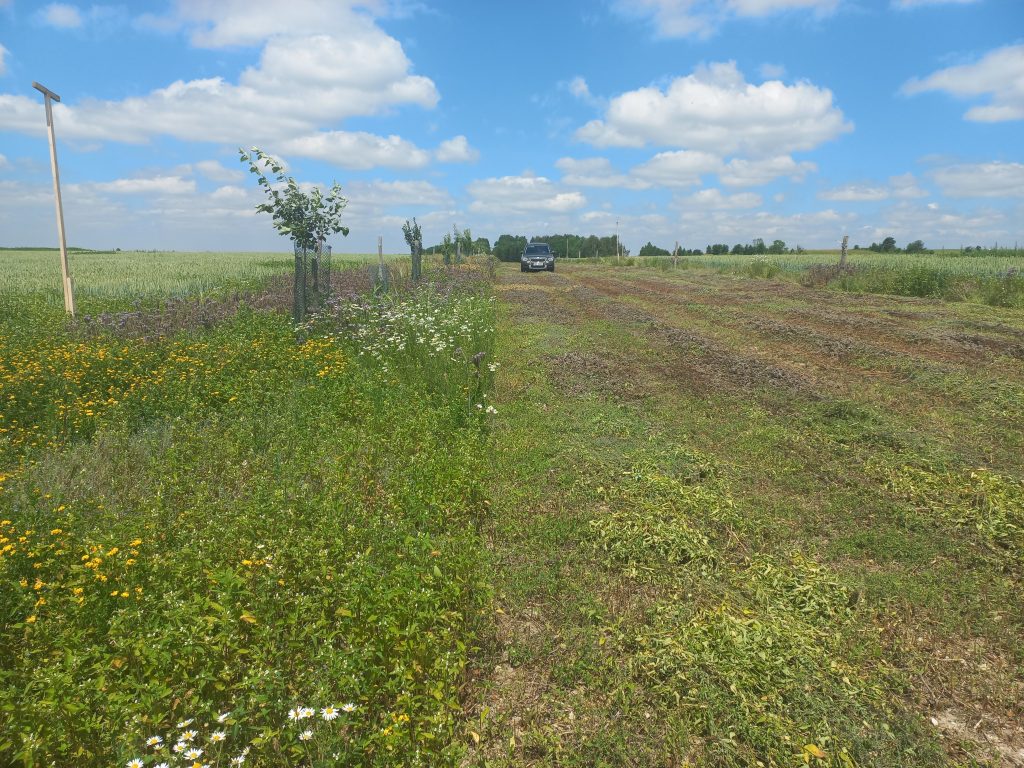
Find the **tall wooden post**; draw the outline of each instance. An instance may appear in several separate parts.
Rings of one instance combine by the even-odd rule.
[[[294,270],[293,313],[293,319],[296,324],[301,323],[304,319],[306,307],[305,284],[305,263],[306,249],[295,241],[294,246],[295,263]]]
[[[848,235],[844,235],[841,246],[841,258],[839,264],[840,268],[845,267],[847,258],[848,248]]]
[[[62,284],[64,296],[65,309],[70,315],[75,316],[75,307],[73,287],[73,283],[70,273],[67,252],[57,158],[55,136],[51,100],[60,102],[60,96],[34,81],[32,86],[44,95],[45,112],[47,124],[52,172],[54,184],[57,225],[58,230],[61,265]]]
[[[415,283],[419,282],[421,278],[422,252],[422,242],[420,238],[416,238],[413,244],[412,263],[412,278]]]
[[[379,291],[388,292],[388,276],[384,261],[382,240],[383,240],[382,236],[378,236],[378,257],[379,257],[377,286]]]

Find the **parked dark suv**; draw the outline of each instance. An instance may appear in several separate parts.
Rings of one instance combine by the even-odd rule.
[[[554,255],[548,243],[531,243],[526,246],[521,257],[521,272],[544,270],[554,272],[555,270]]]

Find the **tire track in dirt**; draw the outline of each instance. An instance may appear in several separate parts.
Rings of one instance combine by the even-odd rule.
[[[863,351],[884,356],[895,354],[944,362],[976,363],[1000,355],[1024,360],[1024,332],[1001,323],[982,322],[952,317],[938,300],[891,296],[881,297],[805,287],[782,281],[764,281],[757,291],[735,286],[731,280],[716,286],[717,290],[683,279],[652,280],[640,278],[621,280],[620,287],[632,286],[675,302],[682,300],[743,314],[760,313],[773,301],[786,301],[790,306],[769,309],[784,324],[816,332],[825,338],[850,337],[860,343]],[[918,307],[922,305],[928,309],[893,309],[894,303],[898,306]]]

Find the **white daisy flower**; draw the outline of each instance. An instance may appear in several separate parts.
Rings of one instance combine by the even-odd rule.
[[[313,708],[305,707],[306,708],[301,708],[300,715],[301,718],[306,718],[311,717],[315,714],[315,710]]]
[[[232,757],[230,761],[230,765],[242,765],[245,761],[245,755],[237,755],[239,756]]]
[[[197,735],[197,731],[193,730],[186,730],[181,733],[179,737],[181,741],[188,742],[194,739]]]
[[[351,713],[356,709],[356,705],[353,703],[347,703],[341,706],[341,710],[347,713]]]
[[[307,741],[312,739],[313,734],[312,730],[308,729],[299,734],[299,739],[302,741]]]
[[[224,723],[230,715],[231,713],[230,711],[226,711],[219,714],[216,719],[218,723]]]
[[[190,748],[183,754],[186,759],[196,760],[202,755],[203,751],[202,749],[194,748]]]
[[[169,768],[169,764],[165,762],[161,762],[161,763],[155,765],[153,768]]]
[[[332,706],[328,706],[321,710],[321,714],[322,718],[326,721],[332,721],[338,717],[338,709]]]
[[[186,743],[182,741],[178,741],[171,750],[178,754],[182,753],[188,748]]]
[[[127,768],[143,768],[143,761],[139,758],[135,758],[130,760],[129,760],[127,764]]]
[[[210,735],[210,741],[214,743],[224,741],[226,737],[226,733],[223,731],[216,731]]]
[[[294,708],[288,711],[288,717],[290,721],[295,721],[301,718],[301,708]]]
[[[191,719],[187,719],[177,723],[176,727],[179,729],[185,728],[191,724],[195,720]]]
[[[151,747],[157,747],[161,745],[163,740],[159,735],[155,735],[150,737],[146,740],[146,746]]]

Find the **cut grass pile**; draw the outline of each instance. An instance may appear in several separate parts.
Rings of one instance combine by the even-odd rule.
[[[297,332],[279,315],[246,311],[212,330],[196,329],[156,343],[116,337],[75,338],[58,317],[28,327],[7,314],[0,336],[0,387],[6,430],[0,441],[0,764],[121,766],[138,757],[146,766],[194,754],[216,766],[244,756],[246,765],[447,765],[458,759],[463,671],[473,647],[488,593],[477,527],[485,508],[481,485],[487,459],[492,309],[478,282],[439,293],[427,289],[397,298],[335,305],[334,311]],[[360,327],[387,328],[407,341],[368,353],[354,331]],[[19,298],[33,317],[46,319],[50,311],[32,292]]]

